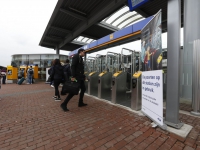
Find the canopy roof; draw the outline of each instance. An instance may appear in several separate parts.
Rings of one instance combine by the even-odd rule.
[[[65,0],[59,0],[55,8],[47,26],[41,39],[39,45],[47,48],[64,50],[68,51],[72,51],[76,49],[94,41],[110,34],[114,32],[122,29],[136,22],[153,15],[157,13],[162,8],[162,26],[163,32],[167,32],[167,0],[151,0],[132,12],[130,12],[128,7],[127,0]],[[183,13],[183,0],[182,1],[182,15]],[[182,25],[183,23],[183,16],[182,18]]]

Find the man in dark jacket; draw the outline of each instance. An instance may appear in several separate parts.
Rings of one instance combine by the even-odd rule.
[[[77,81],[76,80],[80,83],[80,88],[81,90],[79,98],[79,102],[78,107],[86,106],[88,104],[83,103],[83,99],[85,91],[86,90],[84,81],[85,81],[84,69],[84,65],[83,58],[81,57],[85,56],[85,54],[84,49],[79,49],[78,52],[78,54],[74,55],[73,59],[72,57],[72,61],[71,70],[72,76],[71,80],[73,81]],[[69,111],[66,106],[67,106],[67,105],[70,100],[74,95],[74,94],[69,93],[64,102],[60,105],[63,110],[65,111]]]

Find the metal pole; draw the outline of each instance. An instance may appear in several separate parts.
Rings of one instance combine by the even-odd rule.
[[[179,121],[179,94],[180,82],[179,80],[180,76],[179,67],[180,47],[180,37],[181,17],[181,0],[168,0],[168,11],[167,9],[168,14],[167,19],[168,19],[167,24],[168,29],[167,46],[168,50],[167,73],[167,91],[166,112],[166,119],[165,123],[168,125],[178,129],[182,127],[183,125],[184,124]]]
[[[58,54],[59,56],[60,50],[59,52],[59,48],[56,48],[56,54]]]
[[[139,65],[138,71],[140,71],[141,67],[141,59],[142,58],[138,57]],[[140,57],[140,52],[139,55]]]
[[[118,57],[119,53],[111,52],[108,51],[107,54],[108,56],[108,53],[114,54],[114,56],[117,55]],[[118,64],[118,69],[116,68],[117,71],[119,71],[119,66]],[[119,63],[119,60],[118,61]]]
[[[199,111],[200,109],[200,101],[199,103],[200,97],[200,77],[199,68],[200,60],[199,62],[200,54],[199,50],[200,46],[200,40],[195,40],[193,46],[193,62],[192,73],[193,71],[192,78],[192,105],[193,111],[191,113],[195,115],[198,115],[199,117],[200,113]]]

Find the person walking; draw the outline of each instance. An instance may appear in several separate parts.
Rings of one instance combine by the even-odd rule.
[[[2,84],[6,84],[6,71],[4,70],[1,72],[2,76]]]
[[[0,70],[0,90],[1,88],[1,77],[2,79],[1,68]],[[1,97],[0,99],[1,101]]]
[[[48,71],[48,74],[50,77],[54,63],[55,60],[54,59],[51,63],[51,66]],[[51,79],[50,84],[50,86],[54,88],[54,83],[53,79]]]
[[[64,75],[64,81],[68,81],[71,76],[71,68],[69,63],[69,59],[66,59],[66,62],[64,66],[63,65],[64,69],[63,67]],[[61,95],[65,95],[67,94],[63,91],[64,85],[62,88]]]
[[[22,77],[24,77],[24,71],[21,67],[18,72],[18,79],[17,84],[19,82]]]
[[[32,66],[30,66],[30,67],[27,71],[28,80],[28,84],[32,84],[33,82],[33,78],[34,72]]]
[[[80,87],[81,91],[79,96],[79,100],[78,107],[88,106],[86,105],[88,104],[83,103],[83,100],[84,94],[86,90],[85,83],[84,84],[85,79],[84,70],[84,65],[83,58],[81,57],[85,56],[85,54],[84,49],[79,49],[78,52],[78,54],[74,55],[72,59],[71,72],[72,74],[71,81],[76,81],[80,83]],[[74,95],[75,94],[69,93],[65,100],[64,101],[60,106],[63,110],[64,111],[70,111],[67,109],[67,105],[70,100]]]
[[[53,81],[54,81],[55,94],[56,95],[52,97],[56,100],[54,101],[61,101],[61,100],[59,92],[58,87],[60,84],[61,82],[62,84],[62,79],[64,78],[63,65],[62,67],[59,59],[55,59],[54,62],[52,69],[51,74],[50,76]]]

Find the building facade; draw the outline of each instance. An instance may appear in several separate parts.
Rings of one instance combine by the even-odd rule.
[[[11,65],[19,68],[20,66],[37,65],[38,65],[38,79],[45,80],[46,80],[46,68],[49,68],[51,65],[53,60],[56,59],[60,59],[60,61],[64,63],[68,57],[67,55],[53,54],[15,54],[13,55],[12,56]]]

